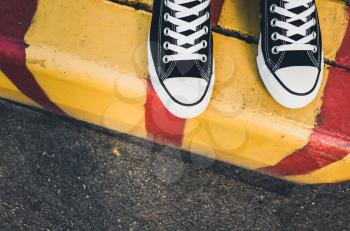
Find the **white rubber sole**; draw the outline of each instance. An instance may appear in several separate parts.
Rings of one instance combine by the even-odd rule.
[[[270,71],[266,65],[263,55],[261,45],[261,41],[259,41],[258,51],[257,62],[258,69],[262,80],[266,88],[267,88],[274,100],[285,107],[293,109],[303,108],[312,102],[316,97],[319,91],[322,82],[323,76],[324,61],[322,58],[322,63],[321,67],[322,69],[320,75],[319,80],[313,92],[307,95],[303,96],[294,95],[283,88]]]
[[[193,106],[186,106],[179,104],[172,99],[165,90],[159,80],[155,67],[151,53],[150,49],[149,38],[148,40],[148,66],[151,82],[155,91],[163,104],[168,110],[170,112],[177,117],[187,119],[196,117],[203,113],[207,107],[210,101],[213,90],[215,79],[215,66],[213,63],[213,74],[211,78],[207,92],[205,96],[200,103]]]

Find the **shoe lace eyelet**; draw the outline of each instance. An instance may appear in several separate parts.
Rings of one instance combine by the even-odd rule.
[[[313,30],[312,35],[313,39],[316,39],[317,35],[318,34],[314,31]]]
[[[317,46],[314,46],[312,53],[313,51],[313,53],[317,53],[318,49]]]
[[[275,19],[274,17],[271,21],[271,25],[272,27],[276,27],[277,21],[276,17]]]
[[[277,46],[274,46],[271,51],[273,55],[274,54],[275,55],[279,53],[281,51],[279,51]]]
[[[162,60],[164,64],[165,63],[169,63],[169,59],[168,56],[164,56]]]
[[[163,30],[165,36],[168,36],[169,30],[169,28],[164,28],[164,32]]]
[[[207,34],[209,33],[209,28],[206,26],[204,26],[203,29],[204,29],[204,33]]]
[[[203,63],[207,61],[207,56],[206,55],[202,55],[201,60]]]
[[[276,4],[272,4],[270,7],[270,11],[271,13],[275,13],[275,10],[277,6]]]
[[[166,50],[170,49],[169,48],[169,44],[171,43],[168,42],[164,42],[163,44],[163,48]]]
[[[313,18],[312,21],[313,22],[313,26],[315,26],[317,22],[315,18]]]
[[[170,15],[169,13],[165,13],[164,16],[164,20],[167,21],[168,21],[168,19]]]
[[[202,43],[203,48],[206,48],[208,45],[207,41],[203,40]]]
[[[210,17],[210,13],[207,11],[205,14],[208,20]]]
[[[275,32],[271,35],[271,39],[274,41],[277,41],[278,39],[278,35],[280,35],[276,32]]]

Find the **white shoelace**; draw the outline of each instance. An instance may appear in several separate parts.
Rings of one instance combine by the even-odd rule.
[[[272,47],[272,53],[276,54],[282,51],[310,51],[317,52],[317,46],[312,45],[308,43],[315,39],[317,35],[315,31],[309,34],[309,29],[316,24],[316,18],[308,19],[310,15],[315,12],[316,8],[314,4],[308,5],[314,1],[312,0],[283,0],[285,3],[284,8],[280,7],[275,4],[271,5],[270,9],[271,13],[275,13],[286,17],[286,21],[281,21],[277,19],[272,19],[271,24],[272,26],[281,28],[286,30],[286,35],[282,35],[276,32],[272,34],[272,39],[276,41],[281,40],[287,42],[288,44]],[[307,9],[299,14],[297,14],[290,11],[290,10],[303,6]],[[290,38],[290,37],[296,35],[300,35],[304,37],[296,41]],[[293,25],[292,23],[297,21],[300,20],[304,22],[304,24],[297,26]]]
[[[173,16],[168,13],[164,14],[164,19],[174,25],[175,25],[175,32],[169,28],[164,28],[164,35],[168,36],[175,39],[176,43],[174,44],[166,41],[163,45],[164,49],[174,51],[173,55],[163,56],[163,62],[167,63],[171,61],[192,60],[200,60],[203,62],[207,62],[207,56],[202,54],[198,54],[198,51],[209,46],[205,40],[199,42],[198,39],[209,32],[209,28],[205,26],[201,29],[197,31],[197,28],[207,21],[210,17],[209,12],[201,13],[210,5],[210,0],[165,0],[165,6],[176,12]],[[193,15],[199,17],[194,20],[189,22],[182,19]],[[193,3],[191,2],[199,2],[196,6],[189,8],[184,6],[184,4]],[[182,33],[187,31],[193,31],[193,33],[189,35],[185,35]],[[193,46],[187,47],[183,46],[188,44]]]

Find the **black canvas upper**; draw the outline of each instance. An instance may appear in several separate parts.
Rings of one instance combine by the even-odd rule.
[[[164,55],[170,55],[174,54],[174,51],[164,49],[163,46],[164,42],[176,43],[171,37],[164,35],[164,29],[168,27],[175,31],[174,25],[164,20],[164,14],[168,13],[173,16],[175,12],[165,6],[165,0],[154,0],[153,9],[153,14],[150,33],[149,37],[151,53],[158,77],[161,83],[168,78],[179,77],[193,77],[206,79],[209,84],[212,73],[213,58],[212,55],[212,46],[213,48],[210,23],[210,19],[205,22],[198,30],[202,29],[206,25],[210,31],[207,34],[202,36],[199,40],[199,42],[203,40],[207,41],[208,46],[200,50],[198,53],[207,55],[207,61],[203,62],[200,60],[176,61],[172,61],[168,63],[164,63],[162,59]],[[191,21],[195,15],[182,19]],[[210,12],[210,5],[203,13],[206,11]],[[194,32],[192,31],[184,32],[184,34]],[[186,7],[190,7],[188,4]]]
[[[313,17],[316,21],[316,24],[310,28],[308,32],[312,33],[313,31],[317,33],[316,39],[312,40],[309,44],[315,45],[318,48],[316,54],[312,51],[282,51],[277,54],[273,54],[271,51],[274,46],[280,46],[278,45],[288,44],[287,42],[280,40],[276,41],[272,40],[271,36],[275,31],[282,35],[286,35],[286,31],[284,29],[277,27],[273,27],[271,24],[271,20],[275,18],[282,21],[285,20],[285,17],[276,13],[270,12],[270,8],[273,3],[281,7],[284,7],[285,2],[281,0],[261,0],[261,46],[262,50],[265,60],[266,65],[272,73],[281,68],[293,66],[313,66],[321,70],[322,56],[322,42],[321,33],[319,25],[319,21],[317,11],[316,11],[309,17],[310,21]],[[298,13],[305,11],[307,9],[304,7],[298,7],[298,8],[290,10],[291,12]],[[299,20],[297,21],[290,24],[299,26],[305,22]],[[289,38],[296,40],[298,40],[303,37],[299,35],[294,35]]]

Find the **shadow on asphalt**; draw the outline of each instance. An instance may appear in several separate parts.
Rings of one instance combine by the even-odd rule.
[[[4,101],[0,102],[0,230],[252,230],[347,230],[350,223],[349,209],[350,195],[350,184],[307,186],[296,185],[182,151],[103,129],[70,119],[31,109]]]

